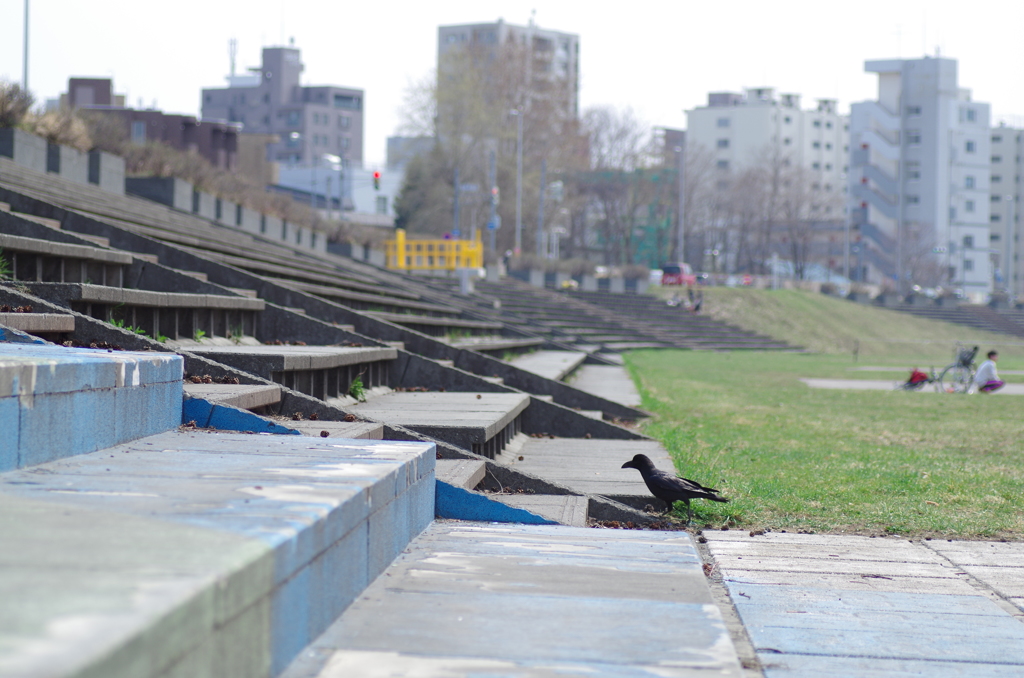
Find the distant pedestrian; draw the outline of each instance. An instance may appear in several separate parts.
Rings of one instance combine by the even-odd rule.
[[[988,359],[981,364],[976,374],[974,382],[979,392],[988,393],[999,389],[1004,386],[1004,382],[1000,380],[997,373],[996,364],[998,357],[998,352],[994,350],[988,352],[987,357]]]
[[[699,290],[696,295],[695,301],[693,303],[692,310],[694,314],[699,313],[702,307],[703,303],[703,290]]]

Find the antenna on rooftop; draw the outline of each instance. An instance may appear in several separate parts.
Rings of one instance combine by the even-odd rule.
[[[229,40],[230,76],[234,76],[236,72],[237,39],[233,38]]]

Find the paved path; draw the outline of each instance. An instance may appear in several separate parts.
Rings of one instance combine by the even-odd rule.
[[[686,533],[435,522],[362,594],[342,616],[282,674],[282,678],[318,678],[410,676],[455,678],[465,676],[585,676],[739,677],[743,675],[730,637],[703,574],[701,559]]]
[[[896,537],[879,538],[771,533],[754,537],[742,531],[706,532],[707,544],[767,677],[989,676],[1024,676],[1024,543],[958,542],[940,540],[912,542]]]
[[[799,380],[812,388],[847,390],[884,390],[893,391],[898,381],[843,379],[802,378]],[[990,395],[1024,395],[1024,384],[1006,384],[1003,388]],[[933,385],[926,385],[916,393],[938,393]]]
[[[576,375],[571,384],[578,389],[630,407],[638,407],[641,403],[641,398],[625,367],[596,365],[583,365],[577,370]]]

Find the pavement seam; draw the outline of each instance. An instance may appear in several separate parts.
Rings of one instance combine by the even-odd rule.
[[[987,597],[1018,621],[1024,623],[1024,612],[1016,605],[1001,594],[993,587],[969,572],[961,565],[955,562],[941,551],[925,541],[921,541],[920,544],[949,563],[956,569],[958,574],[962,575],[971,586]]]
[[[763,667],[725,584],[720,569],[706,542],[701,542],[701,533],[699,530],[690,536],[702,561],[707,583],[711,592],[713,600],[718,607],[739,659],[744,678],[764,678]]]

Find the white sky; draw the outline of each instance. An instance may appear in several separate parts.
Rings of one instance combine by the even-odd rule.
[[[365,158],[368,164],[384,162],[386,137],[395,133],[404,91],[410,82],[422,79],[435,65],[437,25],[494,21],[500,17],[511,23],[526,24],[533,9],[539,26],[581,35],[581,108],[597,105],[630,106],[642,120],[656,126],[685,127],[684,110],[705,104],[707,92],[766,86],[801,94],[806,107],[817,98],[837,98],[844,113],[852,102],[875,97],[876,77],[863,72],[864,60],[941,54],[959,60],[959,86],[972,88],[975,100],[992,103],[993,120],[1010,115],[1024,122],[1024,41],[1024,2],[1017,0],[970,2],[943,0],[771,0],[649,0],[642,2],[503,0],[487,3],[451,0],[339,1],[311,0],[175,0],[31,0],[29,86],[40,102],[65,91],[69,76],[113,77],[115,92],[127,94],[130,106],[155,104],[165,112],[199,114],[201,87],[222,87],[229,69],[228,40],[238,39],[237,72],[259,65],[261,47],[286,44],[292,36],[305,64],[303,84],[331,84],[365,89]],[[20,82],[22,75],[23,0],[0,0],[0,78]]]

